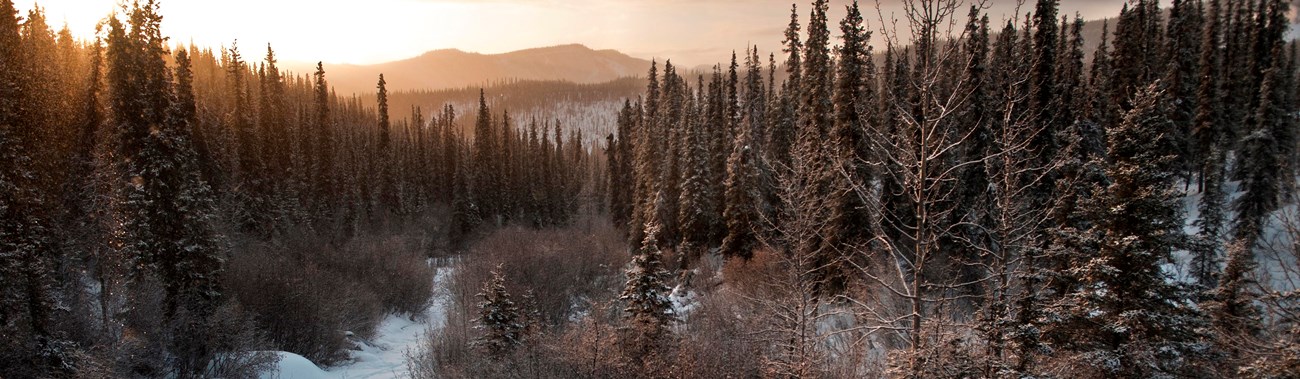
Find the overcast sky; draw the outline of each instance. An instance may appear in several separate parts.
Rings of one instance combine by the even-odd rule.
[[[164,33],[178,43],[193,41],[202,46],[219,47],[237,39],[245,56],[258,56],[270,41],[282,60],[365,64],[408,58],[430,50],[449,48],[485,53],[496,53],[558,44],[581,43],[596,49],[616,49],[641,58],[669,58],[686,65],[708,64],[729,57],[729,52],[755,43],[763,53],[778,49],[782,32],[789,19],[790,0],[310,0],[163,0],[161,6]],[[58,28],[65,22],[79,36],[92,36],[95,24],[114,9],[119,0],[45,0],[41,2],[53,27]],[[1080,13],[1087,19],[1115,16],[1125,0],[1064,0],[1062,14]],[[995,22],[1011,15],[1015,1],[994,1],[988,11]],[[872,29],[880,27],[873,0],[860,3]],[[830,21],[839,21],[849,0],[832,0]],[[881,0],[886,18],[899,12],[897,0]],[[798,2],[802,24],[806,24],[809,0]],[[16,1],[23,14],[34,4],[29,0]],[[1021,12],[1029,12],[1032,1]]]

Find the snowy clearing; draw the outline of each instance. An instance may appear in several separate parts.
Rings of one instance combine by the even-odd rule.
[[[374,340],[359,341],[360,350],[350,351],[351,362],[326,369],[322,369],[300,355],[286,352],[277,352],[281,357],[276,370],[264,373],[261,379],[348,379],[403,378],[408,377],[409,369],[406,363],[407,354],[417,349],[427,331],[441,327],[446,317],[446,307],[450,297],[445,285],[451,271],[450,267],[436,267],[434,278],[434,292],[429,304],[422,314],[411,316],[389,314],[377,327]]]

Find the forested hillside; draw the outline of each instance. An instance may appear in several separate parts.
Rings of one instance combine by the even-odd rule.
[[[830,20],[830,0],[791,5],[779,51],[742,46],[708,70],[689,70],[656,58],[635,77],[586,84],[503,75],[479,87],[429,89],[380,74],[363,90],[336,90],[323,63],[307,76],[280,68],[274,48],[178,46],[162,34],[163,17],[157,0],[122,5],[89,40],[52,27],[40,7],[21,15],[11,0],[0,0],[0,378],[261,378],[334,372],[389,352],[388,375],[418,378],[861,378],[1295,378],[1300,370],[1300,216],[1297,205],[1300,45],[1288,39],[1293,11],[1288,0],[1134,0],[1113,19],[1086,22],[1058,0],[1036,0],[1011,19],[990,19],[988,2],[904,0],[902,14],[876,14],[867,3],[845,2],[841,20]],[[384,340],[409,341],[416,349],[381,345]]]
[[[236,43],[220,53],[194,46],[170,47],[159,28],[163,18],[154,1],[130,5],[106,20],[97,39],[85,42],[51,29],[39,8],[21,17],[7,0],[0,2],[0,150],[2,199],[0,203],[0,302],[0,376],[8,378],[84,376],[95,377],[242,377],[266,363],[256,350],[289,350],[327,364],[347,356],[344,332],[368,335],[384,311],[418,311],[429,298],[430,274],[424,258],[459,250],[483,226],[519,223],[537,227],[569,223],[603,171],[578,132],[557,119],[514,118],[479,95],[465,117],[450,105],[389,110],[385,77],[376,77],[376,101],[332,93],[324,66],[307,76],[283,76],[270,45],[255,59],[247,59]],[[394,241],[395,230],[413,230],[418,236]]]
[[[610,152],[611,218],[628,228],[628,242],[643,251],[675,250],[682,270],[694,267],[715,249],[734,260],[775,259],[792,280],[780,299],[759,300],[772,315],[773,348],[760,348],[766,376],[1028,377],[1289,377],[1296,374],[1295,286],[1290,281],[1259,282],[1257,257],[1276,256],[1274,212],[1292,201],[1295,184],[1296,45],[1284,39],[1290,27],[1288,1],[1175,1],[1165,10],[1155,1],[1130,1],[1113,24],[1107,24],[1093,56],[1085,55],[1084,20],[1060,14],[1057,1],[1039,0],[1025,20],[992,21],[975,5],[952,1],[912,2],[903,17],[912,38],[904,42],[890,29],[873,30],[854,3],[838,25],[827,22],[827,1],[814,1],[803,30],[797,6],[792,12],[781,57],[789,77],[779,84],[757,51],[747,51],[694,84],[676,73],[670,61],[651,69],[646,94],[620,112],[619,137]],[[1199,192],[1198,219],[1184,219],[1184,195]],[[1294,248],[1281,247],[1286,258],[1268,262],[1295,271]],[[871,39],[884,39],[885,51],[872,51]],[[1189,272],[1190,281],[1174,280],[1177,272]],[[1228,182],[1233,182],[1238,196],[1228,197]]]

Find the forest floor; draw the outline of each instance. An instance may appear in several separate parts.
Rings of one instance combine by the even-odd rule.
[[[279,352],[281,359],[275,371],[263,374],[263,379],[357,379],[402,378],[410,377],[406,356],[416,351],[430,330],[443,327],[450,295],[445,286],[451,272],[450,267],[435,267],[434,291],[429,304],[422,314],[412,315],[390,314],[377,326],[373,340],[358,341],[359,350],[350,351],[351,361],[323,370],[299,355],[286,352]]]

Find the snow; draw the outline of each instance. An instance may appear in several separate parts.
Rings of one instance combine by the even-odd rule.
[[[1288,199],[1267,220],[1260,243],[1261,248],[1256,248],[1256,261],[1259,265],[1260,279],[1272,288],[1285,291],[1300,288],[1300,283],[1287,268],[1296,266],[1295,257],[1279,254],[1278,251],[1288,251],[1292,242],[1288,224],[1300,226],[1300,205]],[[1200,229],[1193,224],[1200,217],[1198,205],[1203,191],[1195,184],[1176,184],[1180,190],[1186,187],[1186,192],[1183,198],[1183,215],[1185,219],[1184,232],[1189,235],[1196,235]],[[1173,274],[1176,281],[1189,282],[1193,280],[1190,275],[1190,253],[1180,250],[1173,253],[1173,261],[1161,267],[1167,272]],[[1230,226],[1235,213],[1231,208],[1231,202],[1241,196],[1238,181],[1225,181],[1223,188],[1226,194],[1224,214],[1226,226]],[[1300,182],[1300,177],[1295,177],[1296,182]],[[1226,257],[1221,257],[1221,265]]]
[[[699,303],[697,299],[697,295],[695,291],[686,289],[683,285],[679,284],[672,290],[668,296],[674,313],[680,320],[684,321],[695,309],[699,307]]]
[[[300,355],[288,352],[279,351],[275,352],[279,357],[277,369],[269,372],[262,373],[259,379],[325,379],[330,378],[328,374],[306,358]]]
[[[446,289],[446,283],[451,272],[450,268],[441,267],[435,269],[434,282],[434,294],[429,305],[420,315],[388,315],[378,326],[373,340],[359,342],[359,350],[350,351],[350,360],[346,363],[323,370],[301,356],[286,352],[276,352],[282,356],[276,372],[263,373],[262,379],[357,379],[382,378],[404,378],[409,376],[409,368],[406,362],[408,353],[416,351],[422,342],[427,331],[442,328],[451,294]]]

